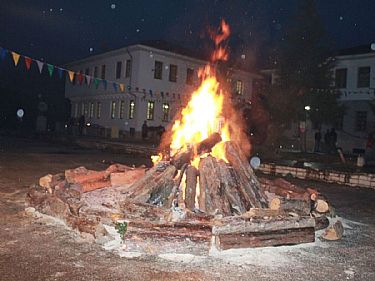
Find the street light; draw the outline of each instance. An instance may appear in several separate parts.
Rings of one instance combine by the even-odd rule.
[[[311,109],[312,108],[308,105],[307,105],[303,108],[307,111],[310,111]]]

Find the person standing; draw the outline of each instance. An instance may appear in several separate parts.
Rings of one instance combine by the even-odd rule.
[[[147,139],[148,135],[148,128],[147,121],[144,121],[143,125],[142,126],[142,139],[145,140]]]
[[[329,129],[327,129],[325,134],[324,135],[324,149],[326,153],[329,153],[330,151],[330,144],[331,146],[330,139],[330,134]]]
[[[332,128],[330,134],[330,144],[331,142],[330,150],[333,152],[335,152],[336,148],[337,140],[337,134],[334,128]]]
[[[321,132],[319,128],[315,133],[314,138],[315,139],[314,152],[320,152],[321,135]]]

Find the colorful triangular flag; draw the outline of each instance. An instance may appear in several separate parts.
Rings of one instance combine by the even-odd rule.
[[[0,51],[0,56],[2,60],[4,60],[7,52],[7,50],[3,48],[1,48]]]
[[[89,87],[92,79],[92,77],[88,75],[87,75],[85,75],[86,79],[86,83]]]
[[[63,69],[61,68],[57,68],[58,70],[58,75],[61,80],[63,77]]]
[[[94,78],[93,81],[94,84],[96,88],[97,89],[99,85],[99,79],[98,78]]]
[[[107,80],[101,80],[103,81],[104,89],[107,89]]]
[[[118,91],[118,87],[116,82],[113,82],[113,87],[116,93]]]
[[[47,64],[47,66],[50,77],[52,77],[54,68],[54,66],[50,64]]]
[[[42,68],[43,70],[44,63],[38,60],[36,60],[37,65],[40,73],[42,73]]]
[[[11,52],[12,53],[12,57],[15,65],[16,67],[19,61],[20,55],[21,54],[19,54],[15,52]]]
[[[76,74],[72,71],[68,71],[70,82],[72,82],[73,84],[74,78],[74,74]]]
[[[83,74],[82,73],[78,73],[77,75],[76,73],[79,82],[80,84],[81,86],[84,79]]]
[[[123,92],[125,91],[125,85],[123,84],[119,84],[120,91]]]
[[[24,57],[26,68],[28,70],[29,70],[31,66],[32,60],[30,57]]]

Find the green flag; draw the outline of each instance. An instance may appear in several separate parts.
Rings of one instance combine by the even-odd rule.
[[[53,72],[54,68],[54,66],[50,64],[47,64],[48,71],[50,76],[52,77]]]
[[[96,88],[98,88],[99,83],[99,79],[98,78],[94,78],[93,82]]]

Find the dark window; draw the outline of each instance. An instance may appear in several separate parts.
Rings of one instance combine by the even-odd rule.
[[[132,61],[131,60],[127,60],[126,62],[126,66],[125,77],[127,78],[131,76],[132,65]]]
[[[148,103],[147,110],[147,120],[153,120],[154,118],[154,107],[155,103],[153,101],[149,101]]]
[[[358,88],[362,88],[369,87],[370,85],[370,67],[359,67],[358,70],[358,75],[357,86]]]
[[[130,100],[129,107],[129,119],[133,119],[134,118],[135,110],[135,102],[134,100]]]
[[[193,84],[194,80],[194,70],[190,68],[187,68],[186,84],[191,85]]]
[[[163,111],[163,119],[161,119],[165,122],[168,122],[169,118],[169,112],[170,108],[168,103],[163,103],[162,109]]]
[[[101,68],[101,79],[105,79],[106,71],[106,65],[102,65]]]
[[[155,61],[154,74],[154,78],[157,79],[162,79],[162,73],[163,63],[159,61]]]
[[[97,109],[96,113],[97,119],[100,119],[101,115],[101,102],[97,102]]]
[[[124,115],[125,103],[125,101],[121,100],[120,102],[119,115],[120,119],[123,119]]]
[[[98,76],[98,68],[96,65],[94,68],[94,73],[93,75],[96,79]]]
[[[122,66],[122,62],[120,61],[118,61],[116,65],[116,79],[120,79],[121,78]]]
[[[85,75],[90,75],[90,69],[88,68],[86,68],[85,73]]]
[[[336,88],[346,88],[347,82],[347,69],[345,68],[341,68],[343,69],[336,69],[335,78],[335,82]]]
[[[178,81],[177,80],[177,65],[170,64],[169,79],[169,81],[174,82]]]
[[[356,113],[355,126],[355,130],[358,131],[365,131],[367,126],[367,112],[365,111],[357,111]]]

